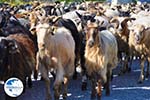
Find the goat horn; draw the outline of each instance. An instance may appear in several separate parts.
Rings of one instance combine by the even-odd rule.
[[[115,23],[114,27],[117,28],[119,27],[119,20],[116,18],[112,18],[110,21],[110,23]]]
[[[122,28],[123,26],[127,25],[128,20],[129,21],[136,20],[135,18],[128,18],[124,19],[121,23]]]

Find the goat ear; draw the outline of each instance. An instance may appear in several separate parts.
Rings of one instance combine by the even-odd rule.
[[[130,21],[135,20],[137,19],[135,18],[130,18]]]
[[[10,13],[11,12],[5,11],[4,13],[4,17],[5,16],[7,20],[12,16]]]
[[[41,12],[43,17],[46,17],[46,12],[42,7]]]
[[[53,21],[52,19],[52,23],[56,23],[61,17],[62,16],[54,16]]]
[[[103,25],[104,23],[104,21],[102,21],[98,23],[100,24],[98,25]]]
[[[93,22],[97,21],[96,20],[95,18],[96,14],[92,14],[91,17],[90,21]]]
[[[76,13],[81,20],[82,17],[83,16],[76,11]]]

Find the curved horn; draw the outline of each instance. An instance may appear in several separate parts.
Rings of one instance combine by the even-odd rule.
[[[46,15],[46,11],[42,8],[41,7],[42,16],[45,17]]]
[[[115,28],[117,29],[119,26],[119,20],[116,18],[112,18],[110,21],[110,22],[114,27]]]
[[[128,21],[136,20],[136,18],[125,18],[121,23],[121,27],[122,27],[126,26]]]
[[[83,16],[76,11],[76,13],[80,19],[82,17]]]
[[[41,10],[36,11],[37,17],[39,20],[43,20],[46,16],[46,11],[45,13],[44,9],[39,9]]]

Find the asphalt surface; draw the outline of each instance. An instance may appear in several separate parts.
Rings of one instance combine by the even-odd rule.
[[[143,80],[145,81],[141,84],[137,84],[138,78],[140,74],[139,60],[134,60],[133,63],[132,68],[130,73],[125,73],[124,75],[118,76],[118,73],[120,69],[119,67],[113,71],[114,73],[114,77],[111,83],[111,92],[110,96],[105,96],[105,91],[103,91],[102,98],[102,100],[150,100],[150,78]],[[81,79],[80,74],[77,80],[71,80],[69,84],[68,95],[67,100],[90,100],[90,91],[91,87],[90,86],[90,82],[88,82],[88,89],[85,91],[81,91]],[[45,100],[45,85],[43,81],[33,81],[33,86],[31,89],[29,88],[26,89],[26,92],[19,97],[18,96],[18,100]],[[0,85],[0,100],[4,100],[4,94],[3,85]],[[51,91],[53,91],[52,86],[53,88],[53,82],[51,85]],[[60,100],[62,99],[60,96]],[[52,93],[53,95],[53,92]]]

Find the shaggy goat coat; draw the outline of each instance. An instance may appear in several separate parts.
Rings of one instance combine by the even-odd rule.
[[[107,82],[106,74],[108,69],[112,70],[113,69],[117,66],[117,60],[118,62],[117,54],[118,50],[116,38],[114,37],[112,33],[106,30],[99,32],[96,38],[97,38],[96,40],[96,44],[92,47],[90,48],[86,43],[85,57],[86,61],[85,64],[89,75],[91,75],[92,72],[97,72],[102,78],[105,84],[106,80]],[[111,66],[112,67],[107,67],[108,65],[109,63]]]
[[[149,26],[147,29],[145,26],[138,24],[134,24],[136,25],[131,28],[131,32],[129,38],[130,53],[133,55],[134,54],[136,54],[137,57],[137,55],[141,57],[140,61],[141,75],[140,73],[139,81],[137,82],[142,83],[144,79],[144,64],[147,58],[148,62],[149,63],[150,63],[150,44],[149,46],[150,41],[149,36],[150,38],[150,30]],[[146,74],[146,77],[148,77],[149,73],[149,65],[148,63]]]

